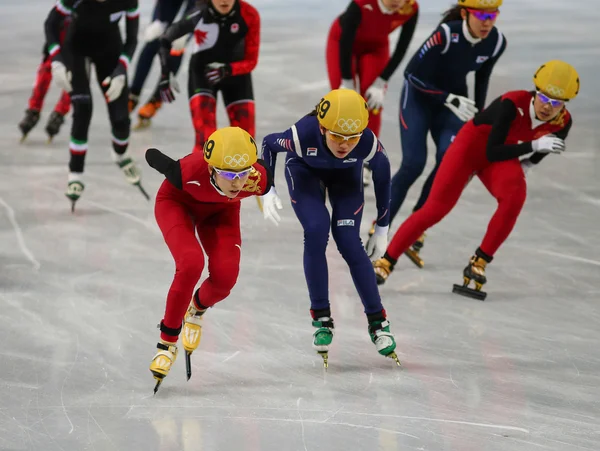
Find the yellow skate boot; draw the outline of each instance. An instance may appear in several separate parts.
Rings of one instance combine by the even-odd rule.
[[[390,257],[387,254],[383,257],[373,262],[377,285],[383,285],[393,270],[396,262]]]
[[[422,268],[424,267],[424,262],[420,256],[420,252],[424,246],[424,242],[426,235],[424,232],[412,245],[410,248],[405,251],[405,254],[417,267]]]
[[[157,345],[158,350],[153,359],[150,366],[150,370],[157,382],[153,392],[156,393],[163,380],[168,374],[177,357],[178,349],[175,343],[162,340]]]
[[[453,286],[453,293],[456,293],[482,301],[486,300],[487,293],[481,290],[483,286],[487,281],[485,271],[487,264],[491,262],[493,258],[487,255],[478,248],[476,252],[471,258],[468,264],[463,271],[463,286],[455,284]],[[472,280],[475,288],[470,288],[469,285]]]
[[[189,380],[191,376],[191,355],[198,347],[200,343],[202,334],[202,318],[207,309],[197,309],[193,298],[185,315],[181,337],[182,341],[182,345],[186,354],[186,365],[187,379]]]

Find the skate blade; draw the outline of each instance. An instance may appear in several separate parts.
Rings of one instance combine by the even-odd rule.
[[[142,194],[146,199],[146,200],[150,201],[151,199],[150,197],[143,187],[142,188],[141,182],[138,182],[133,185],[136,186],[137,186]]]
[[[262,214],[263,210],[262,202],[258,196],[256,196],[256,201],[259,209]]]
[[[53,136],[49,136],[47,139],[46,143],[49,145],[50,144],[53,142]]]
[[[186,371],[187,380],[189,381],[191,377],[192,373],[191,364],[191,352],[186,351],[185,353]]]
[[[376,273],[375,275],[376,279],[376,281],[377,285],[381,285],[385,284],[386,280],[387,279],[383,277]]]
[[[404,254],[418,267],[422,269],[424,266],[424,261],[420,258],[419,253],[416,252],[412,249],[407,249]]]
[[[140,118],[136,124],[131,128],[136,131],[140,131],[149,128],[151,124],[151,120],[149,119],[144,119]]]
[[[401,363],[398,358],[396,353],[394,352],[391,353],[386,356],[386,357],[390,358],[394,360],[398,366],[401,366]]]
[[[26,140],[28,135],[26,134],[24,134],[21,138],[19,142],[21,144],[23,144]]]
[[[463,296],[468,297],[482,301],[486,300],[487,293],[480,290],[473,289],[463,285],[454,284],[452,292]]]
[[[152,374],[156,381],[157,381],[153,391],[155,396],[164,379],[165,375],[162,374],[151,370]]]
[[[328,351],[318,351],[318,353],[323,359],[323,365],[325,370],[327,371],[328,367]]]

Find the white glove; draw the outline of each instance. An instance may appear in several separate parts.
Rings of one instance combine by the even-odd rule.
[[[59,61],[53,61],[51,65],[52,69],[52,76],[58,86],[63,90],[69,93],[72,91],[71,79],[72,75],[70,71],[68,71],[63,63]]]
[[[449,94],[445,102],[445,106],[451,110],[461,121],[466,122],[472,119],[478,110],[475,106],[475,102],[467,97],[459,96],[453,94]]]
[[[348,89],[353,90],[355,89],[354,85],[354,81],[351,79],[342,79],[341,86],[340,84],[340,89]]]
[[[386,251],[388,242],[388,236],[389,226],[382,227],[375,225],[374,233],[367,241],[365,248],[368,255],[373,261],[378,259],[382,257]]]
[[[185,49],[187,42],[188,38],[188,34],[183,36],[175,40],[171,43],[171,50],[178,51],[176,52],[182,51]]]
[[[565,144],[564,140],[553,135],[549,134],[535,140],[531,142],[532,148],[535,152],[546,153],[562,153],[565,149]]]
[[[526,176],[528,172],[528,171],[535,166],[534,163],[531,162],[529,158],[527,158],[520,161],[523,172]]]
[[[109,103],[119,98],[125,85],[126,81],[126,76],[123,74],[112,77],[106,77],[102,83],[103,86],[109,86],[105,94],[106,98]]]
[[[167,27],[167,23],[158,20],[154,20],[145,30],[144,35],[144,39],[147,43],[155,40],[159,38],[165,31]]]
[[[365,98],[367,102],[368,108],[374,112],[378,111],[382,108],[387,87],[387,83],[382,78],[378,77],[375,81],[367,90],[365,94]]]
[[[282,210],[282,203],[275,189],[275,187],[271,187],[269,191],[264,195],[262,197],[262,203],[263,215],[264,219],[269,219],[277,226],[281,219],[276,209]]]

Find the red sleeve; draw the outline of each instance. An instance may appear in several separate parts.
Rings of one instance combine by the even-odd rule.
[[[204,154],[201,152],[197,152],[188,155],[179,160],[181,171],[182,188],[183,186],[184,191],[187,183],[191,181],[199,181],[199,176],[203,168],[207,165],[204,159]]]
[[[248,28],[247,34],[245,37],[245,43],[244,58],[243,60],[231,63],[232,75],[235,76],[249,73],[257,66],[260,42],[260,17],[258,11],[252,6],[247,3],[242,1],[240,3],[241,15]]]
[[[271,179],[268,171],[259,161],[252,166],[254,170],[252,172],[242,190],[245,195],[244,197],[248,197],[253,195],[260,196],[264,195],[270,187]]]

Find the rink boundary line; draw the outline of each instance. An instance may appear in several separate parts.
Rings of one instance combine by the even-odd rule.
[[[32,252],[28,248],[23,235],[22,230],[17,221],[14,209],[0,196],[0,202],[6,211],[10,222],[15,232],[17,240],[19,247],[28,260],[32,263],[34,271],[38,271],[41,266],[40,262],[36,259]]]

